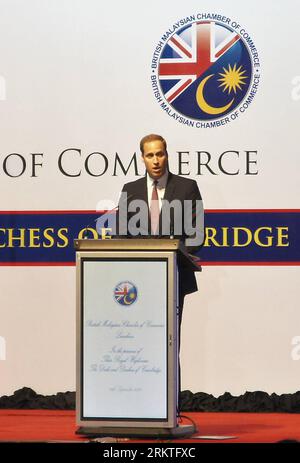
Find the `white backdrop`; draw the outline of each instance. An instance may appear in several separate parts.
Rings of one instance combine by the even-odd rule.
[[[0,210],[7,211],[95,210],[100,200],[106,197],[116,201],[123,183],[135,179],[132,171],[125,177],[119,168],[118,176],[113,176],[113,164],[116,151],[126,166],[139,146],[139,139],[148,132],[160,133],[167,139],[171,170],[177,171],[177,150],[190,151],[190,178],[197,178],[206,209],[295,209],[299,207],[299,161],[300,59],[299,48],[300,6],[296,0],[281,2],[254,0],[247,4],[237,1],[189,1],[187,5],[177,0],[141,2],[135,0],[106,2],[97,0],[0,0],[0,72],[2,85],[0,99]],[[299,287],[299,266],[205,266],[198,278],[199,292],[187,297],[183,322],[182,361],[182,388],[219,395],[226,391],[236,394],[254,390],[281,393],[294,392],[299,389],[298,381],[300,364],[297,355],[293,355],[293,339],[300,334]],[[245,113],[228,125],[212,129],[196,129],[176,122],[162,110],[154,97],[150,79],[152,54],[162,35],[178,20],[199,12],[218,13],[236,20],[249,32],[258,50],[261,63],[261,79],[257,95]],[[75,267],[0,266],[0,332],[2,349],[0,355],[0,395],[9,394],[24,385],[44,394],[75,389]],[[217,166],[218,155],[227,150],[240,150],[240,157],[225,164],[230,169],[240,168],[239,176],[196,174],[195,153],[200,149],[212,154],[212,165]],[[104,153],[109,161],[107,172],[101,177],[91,177],[84,169],[84,161],[89,154],[96,151]],[[20,153],[27,162],[24,175],[15,178],[5,175],[3,161],[10,153]],[[62,175],[58,168],[58,155],[67,148],[81,149],[81,157],[74,152],[64,163],[65,169],[82,175],[72,178]],[[245,150],[257,151],[257,175],[245,176]],[[19,175],[21,158],[11,157],[6,164],[12,175]],[[36,177],[31,177],[31,153],[44,153],[38,160],[44,165],[36,169]],[[99,172],[103,165],[94,159],[91,167]]]

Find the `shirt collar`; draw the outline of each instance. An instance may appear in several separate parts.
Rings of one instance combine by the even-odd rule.
[[[168,178],[168,175],[169,173],[167,168],[166,171],[157,181],[157,188],[162,189],[166,188],[166,186]],[[147,173],[147,186],[152,188],[154,183],[154,179]]]

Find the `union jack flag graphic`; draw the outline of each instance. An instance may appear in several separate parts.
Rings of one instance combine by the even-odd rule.
[[[233,110],[245,95],[249,87],[252,70],[251,58],[249,52],[240,35],[230,28],[214,21],[195,22],[184,27],[170,37],[163,50],[159,60],[158,77],[162,91],[167,102],[182,114],[198,119],[216,117],[219,108],[227,108],[221,111],[222,115],[227,109]],[[206,76],[207,80],[199,90],[199,84]],[[217,108],[215,112],[209,108]],[[231,101],[230,108],[226,107]]]
[[[128,292],[127,283],[123,283],[119,285],[118,285],[116,290],[115,291],[115,295],[117,300],[119,300],[122,296],[126,296]]]

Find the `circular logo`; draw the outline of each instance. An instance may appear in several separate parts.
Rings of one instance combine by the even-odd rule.
[[[230,122],[229,114],[233,114],[231,120],[237,118],[239,113],[244,112],[251,102],[256,92],[259,80],[259,70],[260,66],[257,51],[250,36],[239,24],[228,19],[225,24],[219,21],[209,20],[198,21],[195,17],[191,17],[187,24],[180,28],[175,27],[177,23],[164,35],[159,43],[153,56],[151,78],[154,94],[161,107],[173,118],[186,124],[190,121],[203,121],[207,122],[224,118],[225,122]]]
[[[132,283],[128,281],[123,281],[125,282],[121,282],[115,287],[114,292],[114,298],[116,302],[123,306],[125,306],[132,305],[137,299],[137,290],[136,286]]]

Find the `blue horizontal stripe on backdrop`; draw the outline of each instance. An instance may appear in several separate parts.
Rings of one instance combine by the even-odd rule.
[[[245,264],[249,263],[300,264],[300,210],[249,210],[245,211],[233,210],[214,210],[205,212],[206,237],[204,247],[197,253],[204,263]],[[53,211],[27,212],[0,212],[0,265],[24,263],[35,264],[71,265],[75,263],[75,253],[73,241],[79,237],[88,226],[95,229],[95,222],[101,213],[80,211]],[[93,237],[91,230],[88,238]]]

